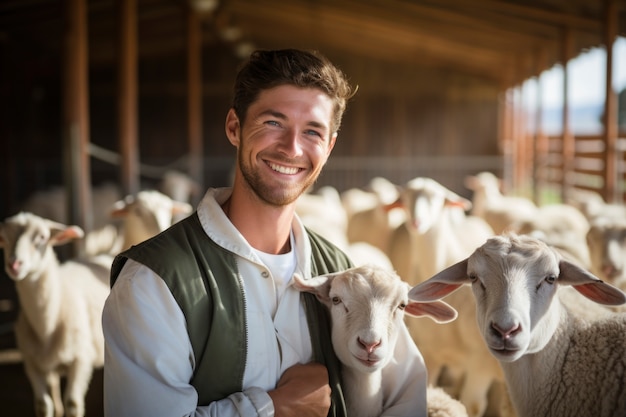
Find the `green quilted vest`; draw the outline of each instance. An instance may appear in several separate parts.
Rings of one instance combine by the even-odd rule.
[[[246,358],[245,316],[242,283],[239,277],[234,255],[211,240],[204,232],[196,212],[174,225],[166,231],[118,255],[113,262],[111,274],[112,287],[127,259],[132,259],[145,265],[163,278],[184,314],[196,362],[194,373],[190,382],[198,392],[198,405],[205,405],[224,398],[234,392],[241,392]],[[330,332],[330,319],[326,308],[311,294],[303,294],[315,360],[327,366],[332,393],[332,403],[328,417],[346,417],[346,411],[341,385],[340,364],[332,348]],[[312,249],[312,276],[344,270],[352,266],[346,255],[319,235],[307,230]]]

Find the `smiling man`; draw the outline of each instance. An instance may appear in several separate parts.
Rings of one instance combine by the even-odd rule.
[[[332,349],[327,311],[312,295],[299,293],[291,284],[295,272],[306,278],[352,267],[346,255],[330,243],[304,227],[294,211],[297,198],[316,181],[333,148],[347,102],[354,93],[343,73],[318,53],[297,50],[255,51],[236,77],[233,105],[226,116],[225,133],[237,151],[237,165],[232,188],[209,189],[193,214],[157,236],[120,254],[112,264],[111,291],[102,316],[105,339],[104,395],[105,416],[163,416],[346,416],[338,361]],[[406,331],[401,334],[386,379],[384,416],[426,416],[426,373],[422,357]]]

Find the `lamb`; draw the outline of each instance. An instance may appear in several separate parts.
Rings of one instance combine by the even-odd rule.
[[[115,219],[123,219],[122,230],[123,240],[122,244],[117,244],[112,253],[126,249],[156,235],[170,226],[182,215],[187,215],[191,213],[193,208],[189,203],[177,201],[156,190],[143,190],[134,195],[129,195],[113,204],[111,211],[111,217]]]
[[[112,257],[100,257],[94,262],[69,260],[61,264],[52,247],[83,236],[83,230],[76,226],[69,226],[46,219],[27,212],[21,212],[0,222],[0,245],[4,252],[5,268],[8,275],[15,282],[16,290],[21,307],[15,325],[16,342],[23,359],[24,367],[34,393],[35,414],[39,417],[62,416],[65,409],[65,416],[83,417],[85,412],[85,397],[94,369],[104,366],[104,341],[101,323],[101,314],[109,289],[108,281]],[[64,375],[68,377],[62,402],[60,388],[60,378]]]
[[[398,199],[399,195],[398,187],[382,177],[376,177],[371,179],[366,189],[355,188],[344,191],[341,195],[342,201],[348,215],[346,234],[349,242],[367,242],[377,247],[386,253],[389,253],[389,241],[393,230],[406,220],[406,214],[402,207],[396,207],[395,203]]]
[[[471,202],[450,190],[431,178],[417,177],[406,184],[400,191],[401,201],[406,208],[409,221],[395,232],[390,253],[392,263],[401,276],[413,286],[441,270],[463,259],[493,235],[493,230],[480,218],[466,215],[465,211],[471,207]],[[476,326],[472,318],[475,313],[469,289],[456,293],[449,302],[456,309],[464,313],[455,322],[443,326],[437,325],[427,320],[412,320],[407,323],[410,332],[425,357],[431,384],[439,384],[441,369],[447,365],[454,391],[458,385],[458,397],[466,407],[470,416],[481,416],[487,405],[487,394],[493,380],[504,380],[497,362],[492,358],[482,342],[478,331],[463,331]],[[408,258],[413,265],[402,265]]]
[[[600,278],[618,287],[623,290],[626,290],[626,217],[622,218],[612,218],[601,216],[592,221],[590,229],[586,236],[586,242],[589,249],[590,259],[590,271]]]
[[[482,172],[474,176],[469,175],[465,177],[464,183],[467,188],[473,191],[471,214],[485,219],[494,230],[495,234],[499,234],[507,230],[509,226],[517,221],[533,218],[538,207],[531,200],[524,197],[503,195],[500,189],[501,180],[493,174],[489,172]]]
[[[404,315],[419,317],[427,316],[438,322],[447,322],[456,319],[456,311],[444,303],[408,303],[408,286],[395,272],[370,265],[364,265],[345,271],[316,277],[306,280],[297,275],[294,276],[294,285],[297,290],[313,293],[330,311],[332,326],[332,342],[336,353],[343,366],[342,372],[348,415],[363,417],[380,416],[383,411],[385,389],[384,368],[391,360],[398,334],[406,330],[403,319]],[[429,416],[466,416],[463,405],[443,392],[429,388],[427,396],[430,403]]]
[[[625,414],[626,405],[626,315],[616,313],[603,315],[595,319],[579,315],[561,301],[561,291],[572,288],[590,300],[603,305],[621,305],[626,303],[626,294],[601,280],[586,270],[561,258],[558,253],[543,242],[530,236],[509,234],[491,238],[470,256],[412,288],[408,296],[413,300],[426,302],[440,299],[466,284],[471,285],[477,308],[476,318],[485,344],[503,369],[513,404],[519,417],[549,416],[612,417]]]
[[[553,204],[541,205],[532,218],[516,221],[509,227],[509,231],[519,234],[530,234],[542,240],[557,249],[568,260],[576,262],[588,270],[590,266],[590,256],[586,238],[590,225],[586,216],[577,208],[568,204]]]
[[[466,216],[465,212],[472,207],[471,202],[450,190],[431,178],[418,177],[409,181],[401,188],[398,205],[405,208],[407,215],[406,226],[410,232],[411,246],[411,253],[407,254],[396,241],[392,243],[390,254],[393,264],[400,257],[413,259],[412,271],[406,275],[400,274],[404,279],[413,284],[426,279],[442,269],[464,258],[495,232],[482,218],[474,216]]]

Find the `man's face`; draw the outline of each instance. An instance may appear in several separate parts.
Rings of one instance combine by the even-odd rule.
[[[258,98],[249,108],[244,125],[240,127],[239,120],[232,109],[227,118],[226,128],[229,139],[238,149],[238,168],[245,183],[260,199],[271,205],[280,206],[290,204],[316,181],[334,145],[336,137],[329,129],[333,113],[333,101],[326,95],[317,89],[303,88],[287,85],[283,85],[262,92]]]

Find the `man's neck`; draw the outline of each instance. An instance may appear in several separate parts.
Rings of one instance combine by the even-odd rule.
[[[233,190],[233,194],[222,206],[225,213],[230,220],[252,247],[263,252],[273,254],[287,253],[290,249],[290,233],[296,204],[280,207],[276,207],[266,204],[257,198],[251,199],[246,195]]]

